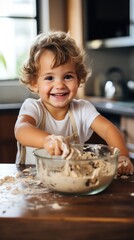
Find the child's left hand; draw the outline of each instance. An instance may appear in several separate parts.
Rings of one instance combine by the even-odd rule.
[[[118,168],[117,172],[118,170],[118,174],[119,176],[122,175],[133,175],[134,173],[134,166],[129,157],[125,156],[119,156],[118,163]]]

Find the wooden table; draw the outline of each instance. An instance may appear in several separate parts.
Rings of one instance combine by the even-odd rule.
[[[32,178],[26,182],[27,174],[24,178],[24,171],[22,175],[23,166],[19,167],[14,164],[0,164],[0,236],[0,240],[6,240],[10,239],[17,240],[25,239],[50,240],[52,239],[57,240],[87,240],[91,239],[108,240],[118,239],[123,240],[129,240],[134,239],[134,176],[127,178],[116,178],[112,183],[105,191],[96,195],[88,196],[67,196],[50,192],[41,186],[39,182],[32,184]],[[33,177],[35,172],[33,166],[30,171],[33,171]]]

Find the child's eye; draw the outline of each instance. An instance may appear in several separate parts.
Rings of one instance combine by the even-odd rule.
[[[53,77],[52,76],[48,76],[44,78],[46,79],[44,80],[52,81],[53,79]]]
[[[65,80],[69,80],[73,79],[73,76],[69,74],[65,76]]]

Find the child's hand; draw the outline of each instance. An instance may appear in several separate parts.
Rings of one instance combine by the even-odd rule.
[[[66,139],[65,138],[61,136],[57,136],[52,134],[53,135],[48,135],[45,139],[44,144],[44,148],[48,151],[50,155],[55,155],[57,156],[62,155],[66,158],[70,152],[70,146]]]
[[[58,155],[62,156],[62,158],[67,160],[71,159],[75,159],[76,160],[80,159],[81,155],[81,152],[76,148],[72,148],[69,143],[64,137],[60,136],[52,135],[50,135],[46,137],[45,140],[44,148],[48,151],[50,155],[55,155],[59,156]]]
[[[133,175],[134,173],[134,166],[129,158],[130,157],[124,156],[119,156],[118,163],[118,175],[124,175],[122,174],[129,175]]]

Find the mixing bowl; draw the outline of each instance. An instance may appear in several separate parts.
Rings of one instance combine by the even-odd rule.
[[[108,187],[112,181],[116,173],[118,160],[119,150],[113,147],[108,147],[107,145],[97,144],[87,144],[81,145],[77,144],[72,146],[73,148],[77,148],[81,151],[81,156],[79,160],[71,159],[67,160],[62,158],[62,156],[50,156],[45,149],[35,149],[34,154],[37,160],[37,175],[43,184],[44,183],[47,188],[54,191],[66,194],[85,194],[89,195],[96,194],[102,191]]]

